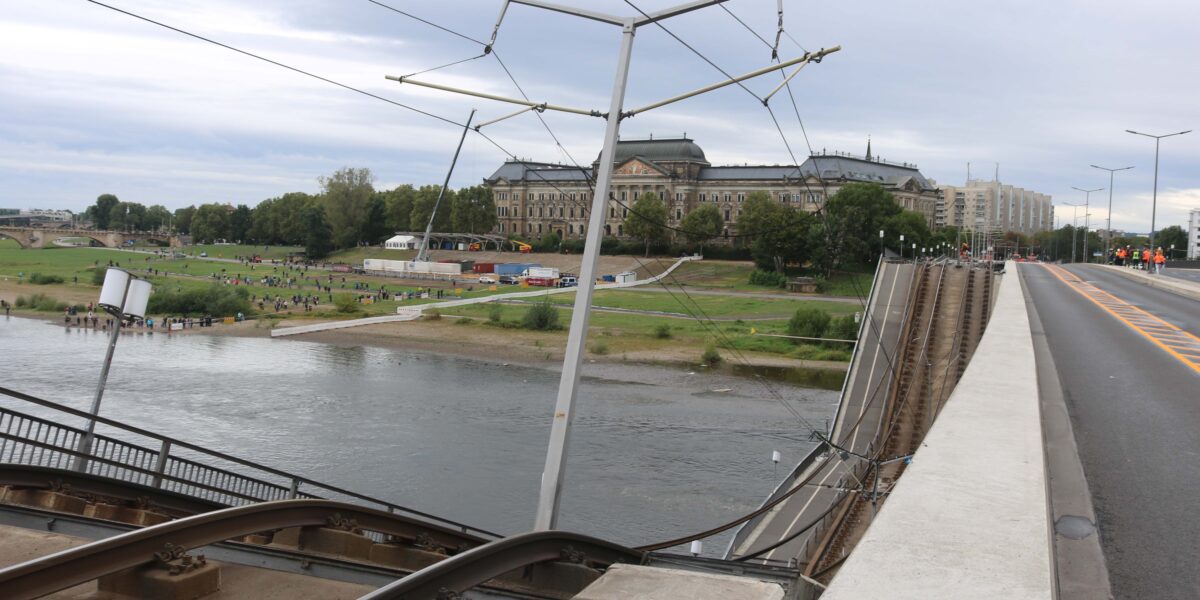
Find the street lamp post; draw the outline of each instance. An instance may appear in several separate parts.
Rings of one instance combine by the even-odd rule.
[[[1103,190],[1105,188],[1098,188],[1090,190],[1087,190],[1073,186],[1072,189],[1079,191],[1085,192],[1085,222],[1084,243],[1083,253],[1084,255],[1084,262],[1086,263],[1090,262],[1090,257],[1088,254],[1088,231],[1090,227],[1090,222],[1088,219],[1089,215],[1088,210],[1090,206],[1090,193]]]
[[[123,319],[127,317],[144,318],[152,286],[148,280],[136,278],[126,271],[118,268],[107,268],[98,306],[113,316],[115,323],[110,335],[110,339],[90,413],[93,418],[89,420],[85,433],[77,449],[78,454],[75,461],[75,471],[86,472],[94,438],[95,418],[98,413]]]
[[[1109,201],[1107,215],[1105,242],[1105,258],[1106,262],[1111,250],[1111,218],[1112,202],[1114,182],[1114,175],[1116,171],[1128,170],[1134,168],[1134,166],[1119,168],[1108,168],[1092,164],[1091,167],[1103,170],[1110,172]]]
[[[1076,240],[1077,228],[1077,208],[1082,205],[1063,202],[1064,205],[1072,206],[1073,210],[1072,231],[1071,258],[1071,263],[1075,263],[1076,248],[1077,244]]]
[[[1125,130],[1129,133],[1156,139],[1155,165],[1152,204],[1152,215],[1151,226],[1149,234],[1149,244],[1152,251],[1154,247],[1156,208],[1157,186],[1159,155],[1159,146],[1162,138],[1186,134],[1190,132],[1191,130],[1162,135],[1154,135],[1138,132],[1131,130]]]
[[[880,230],[879,235],[881,247],[881,261],[883,258],[885,253],[884,242],[884,234],[885,234],[884,230]]]
[[[899,237],[899,246],[900,258],[903,259],[903,250],[905,238],[904,239],[904,234],[900,234]]]

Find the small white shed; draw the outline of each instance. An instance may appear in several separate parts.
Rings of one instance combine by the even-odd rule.
[[[407,235],[396,235],[386,241],[385,246],[386,249],[393,249],[406,250],[417,249],[419,245],[419,240],[415,236]]]
[[[637,280],[637,276],[635,272],[628,271],[626,272],[618,273],[615,277],[615,281],[618,283],[626,283],[633,282]]]

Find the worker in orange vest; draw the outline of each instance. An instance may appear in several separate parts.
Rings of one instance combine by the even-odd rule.
[[[1123,266],[1127,257],[1127,254],[1124,248],[1118,248],[1116,252],[1116,259],[1115,264],[1118,266]]]
[[[1143,248],[1142,253],[1143,269],[1148,273],[1152,270],[1152,254],[1151,248],[1147,246]]]
[[[1166,260],[1163,250],[1160,246],[1156,251],[1153,259],[1155,267],[1155,273],[1160,275]]]

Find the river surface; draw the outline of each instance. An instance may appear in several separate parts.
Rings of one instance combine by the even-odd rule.
[[[330,345],[294,340],[132,332],[119,340],[100,414],[104,416],[317,480],[506,535],[531,529],[558,379],[552,370],[388,348]],[[703,530],[736,518],[757,506],[786,472],[810,447],[807,428],[773,396],[779,394],[812,426],[823,428],[835,409],[837,393],[682,369],[586,365],[572,433],[560,526],[634,546]],[[35,320],[0,317],[0,344],[4,386],[83,410],[90,408],[108,335]],[[705,555],[720,554],[728,535],[705,542]],[[774,449],[784,453],[778,468],[769,460]]]

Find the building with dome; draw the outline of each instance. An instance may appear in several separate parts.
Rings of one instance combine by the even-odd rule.
[[[778,202],[811,212],[844,184],[858,182],[878,183],[893,194],[899,206],[923,214],[932,228],[939,193],[935,185],[921,174],[915,165],[889,162],[872,157],[869,141],[865,157],[823,152],[809,157],[802,165],[712,166],[700,146],[685,137],[619,140],[615,153],[611,187],[613,200],[608,203],[605,224],[606,236],[624,237],[623,223],[629,208],[641,193],[658,194],[668,209],[668,225],[678,227],[688,211],[708,202],[716,205],[725,222],[724,236],[735,235],[741,204],[751,192],[764,191]],[[552,231],[567,239],[583,237],[586,229],[595,174],[600,157],[589,168],[520,160],[508,160],[483,182],[491,188],[498,213],[497,233],[537,238]]]

